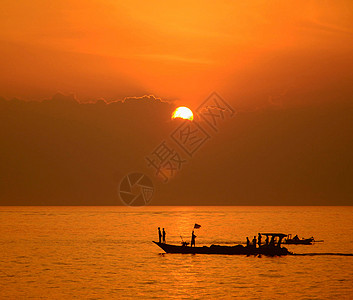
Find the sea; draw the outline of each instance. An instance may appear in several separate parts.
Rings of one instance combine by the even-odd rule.
[[[139,207],[106,207],[0,207],[0,299],[7,299],[353,299],[353,257],[338,254],[353,254],[353,207],[323,207],[273,206],[249,207],[239,206],[157,207],[153,206]],[[233,245],[245,242],[248,236],[250,240],[260,232],[270,232],[292,234],[307,238],[313,236],[318,242],[312,245],[288,245],[288,250],[303,256],[266,257],[235,255],[166,254],[151,241],[158,240],[158,227],[165,228],[167,243],[178,244],[183,240],[189,242],[195,223],[202,226],[195,230],[197,246],[216,244],[223,245]]]

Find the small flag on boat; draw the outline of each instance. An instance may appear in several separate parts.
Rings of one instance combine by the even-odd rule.
[[[194,228],[194,229],[198,229],[202,226],[200,225],[195,223]]]

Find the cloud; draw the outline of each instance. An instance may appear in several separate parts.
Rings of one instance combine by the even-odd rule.
[[[50,98],[43,101],[49,102],[62,103],[66,103],[88,104],[108,104],[106,105],[117,103],[121,103],[129,105],[138,105],[153,104],[157,104],[166,103],[171,104],[171,102],[166,100],[162,100],[162,99],[153,95],[133,96],[125,97],[122,99],[117,99],[109,101],[102,97],[86,102],[87,101],[82,101],[74,94],[67,94],[58,92]],[[0,97],[0,100],[5,99],[5,98]]]
[[[70,94],[66,95],[62,93],[59,92],[54,95],[53,95],[51,99],[50,99],[46,101],[50,101],[58,103],[79,103],[78,99],[77,99],[75,94]]]
[[[335,33],[352,35],[353,34],[353,30],[349,28],[343,26],[339,26],[335,24],[326,23],[313,19],[309,20],[304,20],[298,24],[298,26],[306,29],[310,29],[314,31],[321,31],[329,33]]]
[[[213,136],[192,158],[186,156],[187,162],[177,176],[167,184],[162,184],[155,176],[155,171],[147,166],[145,159],[159,144],[167,139],[179,123],[170,120],[174,105],[152,95],[137,97],[128,97],[123,101],[116,101],[108,104],[103,100],[92,103],[79,103],[74,95],[59,94],[46,101],[0,101],[0,137],[1,143],[0,205],[121,205],[116,191],[120,181],[126,174],[137,171],[145,173],[152,178],[156,188],[152,205],[348,205],[352,205],[353,188],[349,179],[353,177],[352,140],[353,108],[351,103],[320,104],[303,107],[285,107],[278,109],[272,106],[251,112],[238,112],[237,116],[227,121],[217,134]],[[173,151],[183,154],[182,149],[174,144]]]
[[[169,61],[182,63],[199,64],[213,64],[214,62],[215,61],[203,59],[190,57],[176,55],[170,54],[146,54],[137,56],[135,57],[138,57],[147,59],[152,60]]]
[[[130,104],[152,104],[164,102],[166,101],[163,101],[159,98],[154,97],[156,96],[150,95],[143,95],[145,96],[135,97],[126,97],[123,99],[123,103]]]

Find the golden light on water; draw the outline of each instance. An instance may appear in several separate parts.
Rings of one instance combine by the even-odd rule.
[[[186,119],[192,121],[193,119],[193,113],[188,107],[182,106],[177,108],[176,108],[172,115],[172,119],[180,118],[182,119]]]

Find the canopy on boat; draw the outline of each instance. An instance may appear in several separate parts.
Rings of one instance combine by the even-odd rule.
[[[276,237],[276,236],[280,237],[284,238],[282,237],[287,237],[287,236],[286,234],[278,233],[261,233],[261,235],[269,236],[273,236]]]

